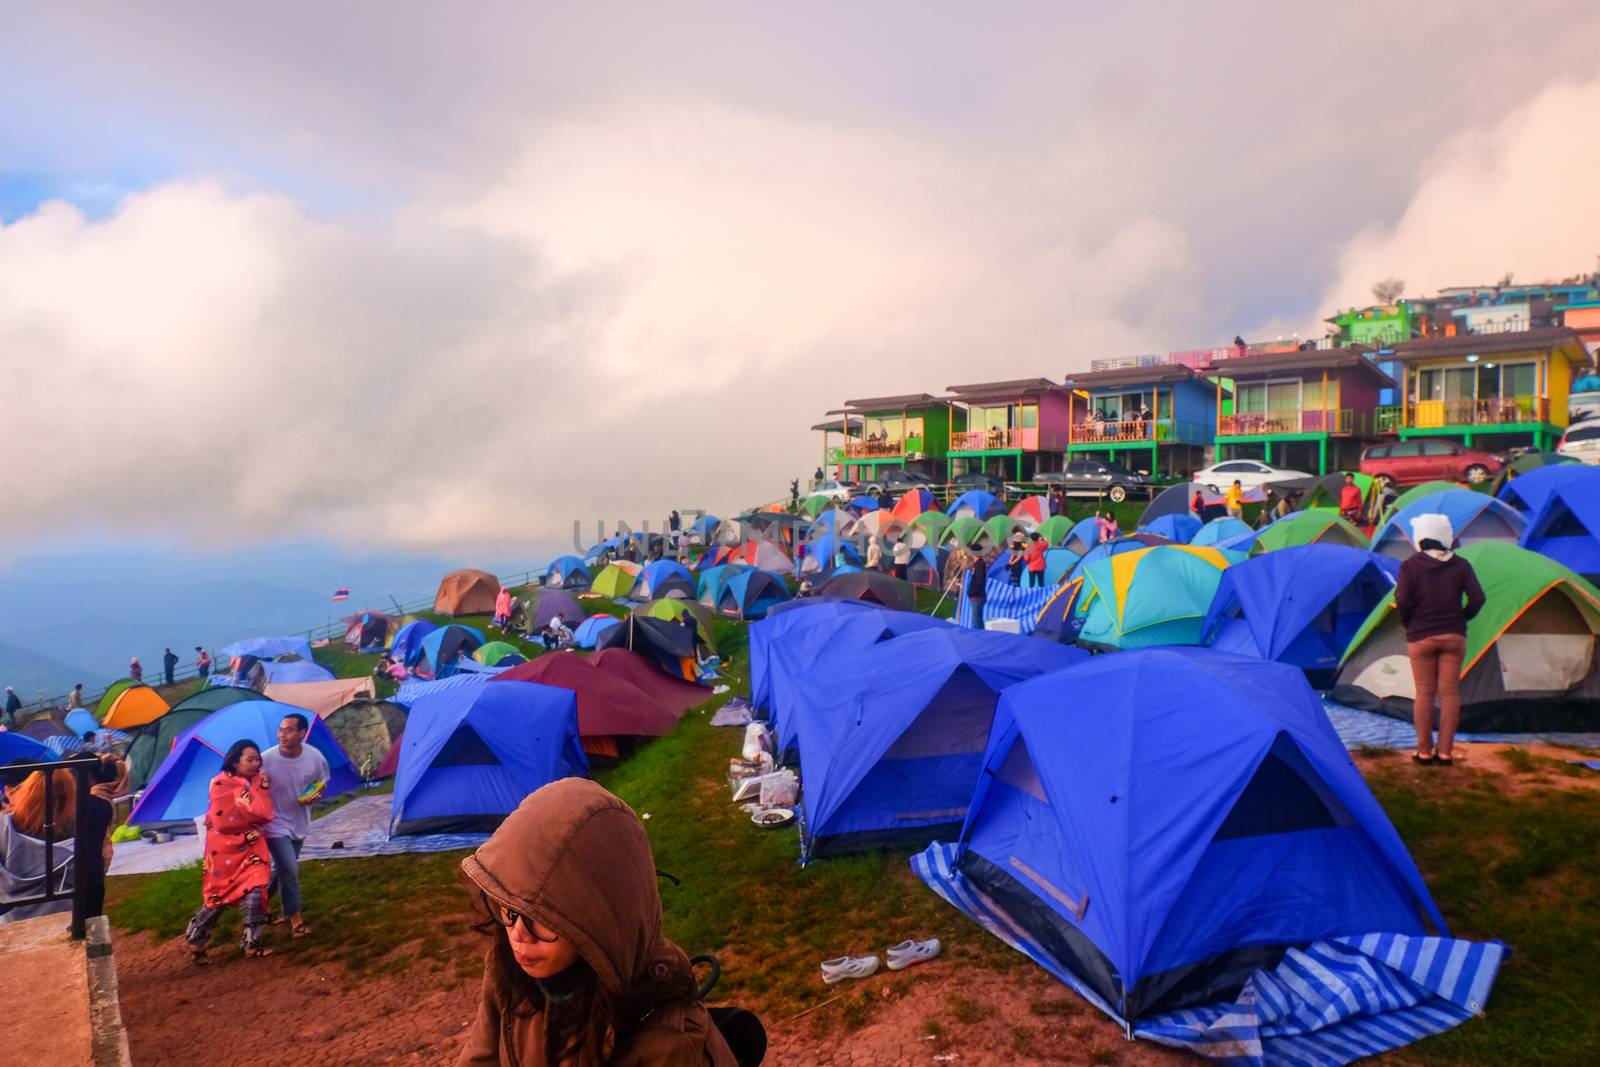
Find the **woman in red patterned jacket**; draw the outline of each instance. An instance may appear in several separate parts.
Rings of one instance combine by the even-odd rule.
[[[272,951],[260,945],[260,929],[266,918],[266,891],[271,875],[271,859],[261,830],[275,815],[258,747],[252,740],[236,741],[225,754],[222,771],[210,783],[204,848],[202,905],[189,922],[185,937],[197,965],[207,964],[206,949],[219,916],[231,905],[239,906],[244,929],[241,944],[247,958],[271,955]]]

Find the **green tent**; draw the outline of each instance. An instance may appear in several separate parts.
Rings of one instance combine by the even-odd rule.
[[[943,533],[942,543],[949,546],[971,547],[988,533],[983,520],[968,516],[949,522]]]
[[[208,713],[241,701],[266,699],[262,694],[252,689],[229,685],[218,685],[202,689],[175,705],[170,711],[174,712],[200,709]]]
[[[210,715],[212,710],[192,705],[187,701],[164,715],[131,731],[132,739],[126,755],[129,768],[131,789],[136,791],[144,788],[167,755],[171,753],[174,741],[183,733]]]
[[[1258,534],[1250,549],[1250,555],[1256,555],[1282,548],[1312,544],[1335,544],[1364,549],[1369,547],[1368,538],[1354,525],[1333,511],[1318,508],[1308,511],[1294,512],[1271,523]]]
[[[1019,521],[1007,515],[999,515],[984,521],[985,530],[994,546],[1007,546],[1015,535],[1021,535],[1026,539],[1027,531]]]
[[[661,598],[633,608],[633,614],[670,621],[680,620],[685,614],[695,618],[697,631],[708,647],[714,647],[713,626],[714,613],[702,603],[676,598]]]
[[[625,566],[614,563],[605,568],[595,577],[590,592],[613,599],[627,598],[637,582],[638,570],[635,566]]]
[[[1503,541],[1481,541],[1464,546],[1458,554],[1472,565],[1486,596],[1485,607],[1468,623],[1467,644],[1461,675],[1462,707],[1461,728],[1463,732],[1600,730],[1600,671],[1596,671],[1596,647],[1600,632],[1600,590],[1554,560]],[[1365,620],[1345,652],[1331,695],[1338,701],[1410,720],[1414,690],[1405,637],[1391,594]]]
[[[834,498],[824,494],[808,496],[801,504],[801,510],[808,516],[814,518],[829,507],[835,504]]]
[[[1058,547],[1064,544],[1074,525],[1072,521],[1063,515],[1056,515],[1048,518],[1039,525],[1036,532],[1053,547]]]
[[[1346,471],[1336,473],[1320,480],[1307,494],[1299,506],[1299,510],[1324,509],[1339,510],[1339,497]],[[1362,494],[1363,510],[1367,501],[1371,498],[1376,479],[1369,475],[1357,472],[1349,472],[1352,476],[1355,484]]]
[[[94,708],[94,715],[97,720],[103,721],[118,697],[122,692],[136,684],[130,679],[122,679],[111,684],[105,691]]]
[[[1432,493],[1459,489],[1463,487],[1457,483],[1446,481],[1430,481],[1410,488],[1398,495],[1394,502],[1383,514],[1377,526],[1381,527],[1385,523],[1396,513],[1417,499]]]
[[[930,510],[922,513],[915,518],[910,525],[907,538],[914,549],[939,544],[952,521],[948,515],[939,510]]]
[[[504,658],[508,656],[516,656],[526,659],[526,653],[507,642],[498,640],[486,643],[473,652],[473,657],[477,662],[490,666],[495,666]]]

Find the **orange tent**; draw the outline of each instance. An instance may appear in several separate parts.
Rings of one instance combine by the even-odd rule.
[[[453,616],[482,614],[487,615],[493,613],[500,586],[496,577],[483,571],[471,569],[462,569],[447,575],[441,580],[433,609],[439,613]]]
[[[128,730],[145,725],[166,714],[171,708],[155,689],[141,684],[125,688],[114,700],[101,723],[104,728]]]

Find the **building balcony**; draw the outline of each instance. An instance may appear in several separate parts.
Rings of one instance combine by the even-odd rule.
[[[1087,446],[1132,443],[1170,443],[1203,444],[1208,442],[1207,427],[1198,422],[1173,420],[1169,418],[1078,423],[1071,428],[1070,441],[1072,445]]]
[[[905,443],[898,440],[863,440],[847,442],[844,449],[846,459],[882,459],[903,457],[906,453]]]
[[[1068,434],[1057,431],[1042,431],[1037,428],[1011,428],[958,431],[953,431],[950,436],[950,452],[955,453],[967,453],[991,451],[1065,451],[1068,443]]]
[[[1380,407],[1375,414],[1375,430],[1380,433],[1395,433],[1404,428],[1423,429],[1462,426],[1489,426],[1546,423],[1549,417],[1549,402],[1546,398],[1524,397],[1507,398],[1413,401],[1406,404]]]
[[[1306,434],[1348,435],[1354,432],[1354,412],[1350,409],[1326,410],[1314,409],[1274,412],[1239,413],[1219,416],[1217,432],[1219,437]]]

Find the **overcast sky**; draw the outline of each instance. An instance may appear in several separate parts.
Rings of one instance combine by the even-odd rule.
[[[778,497],[820,458],[812,423],[843,399],[1079,370],[1091,359],[1322,329],[1319,319],[1393,274],[1418,291],[1515,275],[1528,280],[1594,269],[1599,248],[1599,9],[1591,2],[1328,4],[1263,3],[627,5],[420,4],[0,3],[0,434],[0,501],[12,539],[44,541],[64,531],[180,535],[204,545],[307,536],[408,547],[568,537],[573,518],[637,519],[691,504],[726,510]]]

